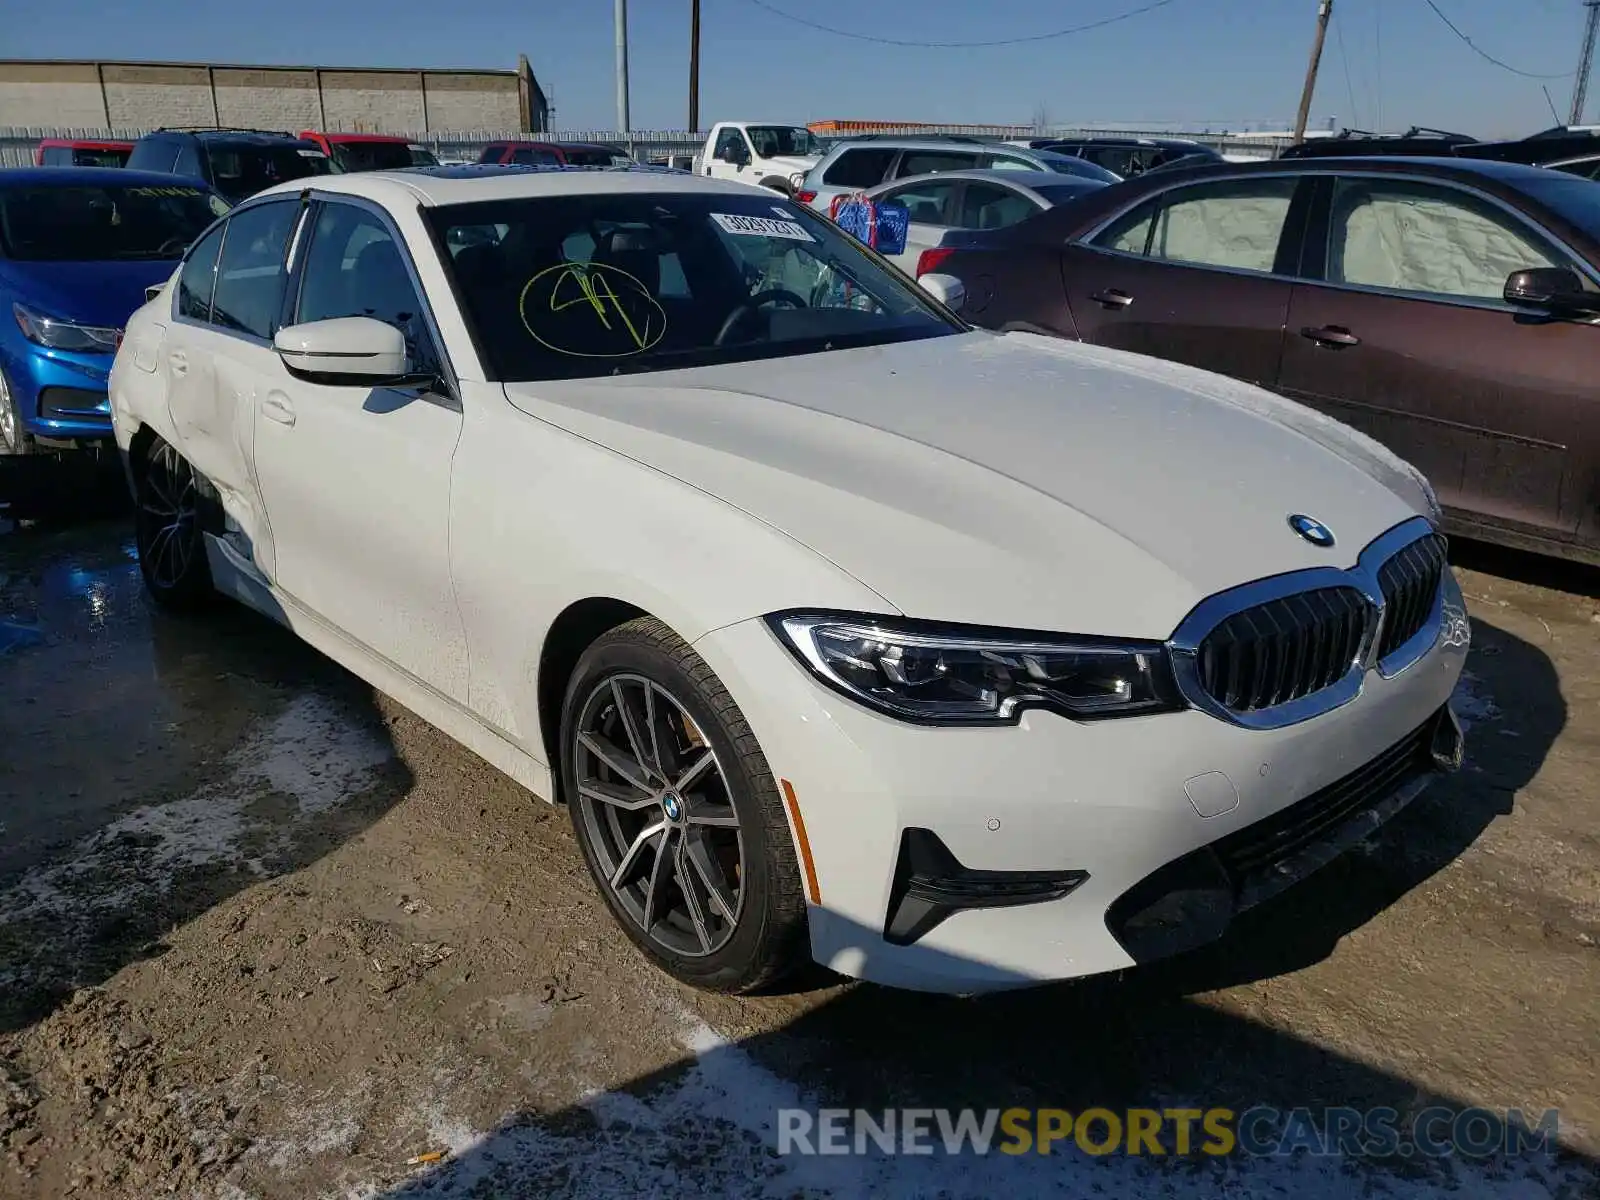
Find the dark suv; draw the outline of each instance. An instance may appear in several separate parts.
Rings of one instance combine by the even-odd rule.
[[[1187,166],[1223,161],[1222,155],[1210,146],[1192,140],[1172,138],[1123,138],[1108,136],[1087,136],[1050,141],[1040,148],[1090,161],[1124,179],[1155,169],[1182,163]]]
[[[477,161],[481,164],[552,165],[606,167],[627,162],[625,151],[603,144],[547,142],[509,140],[491,142],[483,148]]]
[[[314,144],[284,132],[237,129],[160,129],[139,139],[127,164],[129,168],[201,179],[234,204],[266,188],[291,179],[328,174],[332,168],[326,153]]]

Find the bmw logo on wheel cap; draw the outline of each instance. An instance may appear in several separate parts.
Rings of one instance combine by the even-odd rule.
[[[662,797],[662,805],[668,820],[677,821],[682,818],[682,803],[677,794],[668,790]]]
[[[1320,522],[1304,514],[1293,514],[1288,517],[1288,525],[1306,541],[1316,546],[1326,548],[1334,545],[1335,539],[1331,530]]]

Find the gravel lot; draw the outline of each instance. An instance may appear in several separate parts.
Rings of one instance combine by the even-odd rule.
[[[1478,637],[1460,707],[1471,723],[1467,770],[1439,783],[1371,844],[1247,919],[1218,947],[1147,971],[971,1002],[911,995],[817,977],[792,994],[743,1000],[695,995],[649,970],[609,921],[591,889],[565,817],[277,628],[237,608],[178,622],[147,608],[122,519],[0,533],[0,1195],[288,1197],[1000,1195],[1329,1195],[1595,1196],[1600,1188],[1600,837],[1600,574],[1466,546],[1458,551]],[[1482,1162],[1292,1158],[1210,1161],[1040,1156],[800,1158],[772,1153],[776,1109],[788,1106],[1390,1106],[1405,1112],[1436,1102],[1561,1111],[1561,1149],[1551,1155]]]

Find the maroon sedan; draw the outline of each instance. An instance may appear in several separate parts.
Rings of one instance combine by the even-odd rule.
[[[1415,158],[1353,158],[1226,164],[1159,172],[1103,189],[1006,229],[971,235],[933,269],[965,283],[964,317],[985,328],[1033,330],[1186,363],[1262,385],[1363,429],[1429,475],[1456,533],[1575,559],[1600,560],[1600,185],[1559,172],[1507,163]]]

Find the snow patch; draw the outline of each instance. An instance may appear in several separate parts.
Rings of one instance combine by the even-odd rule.
[[[146,900],[152,888],[163,888],[177,870],[208,864],[233,864],[259,871],[260,856],[286,846],[296,823],[331,810],[371,786],[373,773],[392,756],[389,746],[322,696],[299,696],[263,728],[226,756],[227,778],[178,801],[139,808],[77,843],[64,861],[32,870],[0,895],[0,922],[13,922],[46,913],[56,917],[75,910],[123,907]],[[298,809],[288,822],[251,817],[250,805],[266,797],[288,797]],[[248,835],[260,838],[249,857],[240,845]]]

